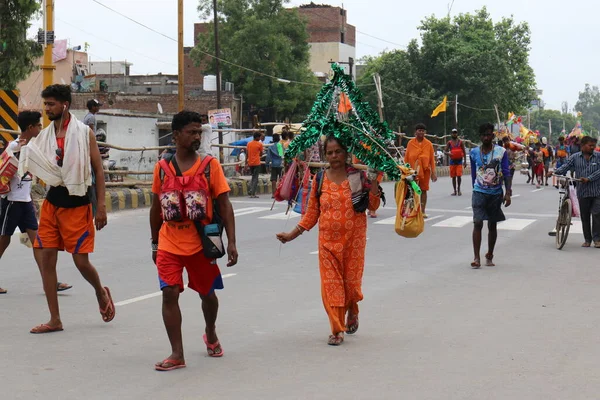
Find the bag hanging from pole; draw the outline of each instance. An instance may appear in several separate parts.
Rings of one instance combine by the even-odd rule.
[[[424,230],[424,219],[421,204],[421,192],[414,180],[416,172],[406,166],[399,166],[402,174],[401,179],[396,185],[395,196],[397,206],[397,210],[395,224],[395,230],[398,235],[408,238],[417,238]]]
[[[288,170],[284,175],[282,179],[280,179],[274,195],[275,200],[279,202],[284,201],[289,201],[294,199],[296,195],[298,188],[298,180],[297,176],[298,168],[298,162],[294,160],[290,166]]]

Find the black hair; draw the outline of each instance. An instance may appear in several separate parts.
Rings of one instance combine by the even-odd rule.
[[[259,139],[261,138],[262,134],[262,132],[255,132],[253,135],[254,140]]]
[[[585,136],[581,139],[581,143],[580,143],[582,146],[587,144],[591,142],[593,143],[597,143],[598,141],[597,139],[590,136]]]
[[[281,137],[282,140],[287,140],[288,138],[288,132],[284,130],[282,130]]]
[[[565,139],[565,137],[563,136],[561,136],[557,139],[560,141],[564,141]]]
[[[174,115],[172,122],[172,131],[180,131],[186,126],[191,123],[202,123],[202,119],[200,114],[196,112],[184,110]]]
[[[510,141],[510,138],[507,136],[505,136],[500,140],[505,141]]]
[[[98,103],[94,100],[89,100],[86,105],[89,111],[91,111],[93,107],[98,106]]]
[[[25,132],[31,125],[35,125],[39,123],[42,116],[40,112],[34,111],[23,111],[18,114],[17,122],[22,132]]]
[[[427,130],[427,128],[425,124],[423,123],[417,123],[415,126],[415,131],[420,130],[420,129]]]
[[[72,103],[71,87],[68,85],[54,84],[45,88],[42,92],[41,97],[44,99],[53,98],[61,102],[67,102]]]
[[[280,140],[280,134],[273,134],[273,141],[274,143],[278,143]]]
[[[333,142],[334,140],[347,154],[348,150],[347,148],[341,141],[341,140],[336,137],[332,135],[328,136],[327,136],[323,144],[323,152],[326,153],[327,145],[329,142]]]
[[[481,124],[479,128],[479,134],[481,135],[485,134],[489,131],[491,131],[493,134],[494,129],[494,125],[490,123],[483,123],[485,124]]]

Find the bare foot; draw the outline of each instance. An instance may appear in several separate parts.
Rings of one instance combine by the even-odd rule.
[[[495,266],[495,264],[493,262],[493,254],[488,253],[487,255],[486,253],[486,266],[491,267]]]
[[[481,267],[480,259],[479,258],[475,258],[473,262],[472,261],[471,266],[473,269],[477,269]]]

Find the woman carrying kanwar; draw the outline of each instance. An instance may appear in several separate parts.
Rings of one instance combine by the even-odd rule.
[[[319,222],[319,234],[318,245],[322,300],[330,322],[332,332],[328,340],[328,345],[339,346],[344,340],[344,333],[353,334],[358,330],[358,302],[363,299],[362,288],[366,242],[367,220],[365,210],[376,211],[380,205],[380,191],[376,181],[372,186],[365,172],[357,170],[348,165],[348,150],[335,136],[330,136],[325,139],[324,148],[325,157],[330,166],[314,178],[306,212],[297,226],[290,232],[277,234],[277,239],[284,243],[294,240],[304,232],[311,229]]]

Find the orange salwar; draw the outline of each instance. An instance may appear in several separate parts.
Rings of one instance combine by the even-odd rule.
[[[316,195],[318,185],[313,185],[308,204],[307,211],[299,225],[306,230],[310,230],[319,222],[319,262],[321,281],[321,291],[323,303],[331,324],[331,330],[334,335],[346,330],[346,314],[348,310],[354,315],[358,315],[358,302],[363,299],[362,288],[362,282],[366,244],[367,219],[365,213],[358,213],[354,211],[351,199],[351,190],[347,179],[340,186],[330,181],[324,172],[320,200]],[[369,194],[369,210],[376,211],[380,204],[380,200],[378,196]]]

